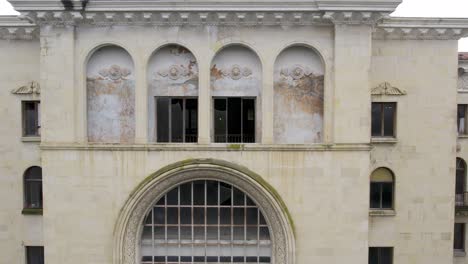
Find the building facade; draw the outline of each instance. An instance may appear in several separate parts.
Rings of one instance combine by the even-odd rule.
[[[371,264],[468,263],[465,253],[465,224],[468,220],[466,185],[466,128],[468,61],[465,53],[457,57],[457,40],[468,35],[468,19],[397,18],[388,16],[401,1],[380,0],[358,1],[211,1],[38,1],[11,0],[20,17],[0,17],[0,154],[0,263],[86,263],[127,264],[194,263],[272,263],[276,264],[333,263]]]

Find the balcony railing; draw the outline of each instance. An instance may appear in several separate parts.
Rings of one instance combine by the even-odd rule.
[[[467,210],[468,208],[468,192],[463,192],[465,193],[457,194],[455,196],[455,206],[458,208],[466,207]]]

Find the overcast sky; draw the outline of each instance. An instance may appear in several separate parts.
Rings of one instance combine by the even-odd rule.
[[[403,2],[392,15],[394,16],[417,17],[468,17],[468,0],[403,0]],[[17,14],[6,0],[0,0],[0,15],[11,15]],[[468,38],[461,40],[459,46],[459,50],[468,52]]]

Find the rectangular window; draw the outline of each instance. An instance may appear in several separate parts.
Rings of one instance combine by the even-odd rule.
[[[454,250],[457,251],[465,251],[465,223],[455,223],[454,228]]]
[[[391,182],[371,182],[370,191],[370,208],[373,209],[392,209],[393,207],[393,183]]]
[[[468,134],[467,132],[466,123],[467,123],[466,114],[468,108],[466,104],[460,104],[458,105],[457,118],[457,124],[458,134],[460,135],[464,135]]]
[[[40,136],[40,102],[38,101],[23,101],[22,104],[23,127],[23,136],[26,137],[36,137]]]
[[[396,115],[396,103],[372,103],[372,137],[395,137]]]
[[[197,142],[198,134],[198,100],[191,98],[178,98],[158,97],[156,100],[156,114],[157,136],[157,142]]]
[[[214,141],[217,142],[244,143],[251,143],[255,142],[255,99],[249,98],[214,98]]]
[[[27,246],[26,249],[26,258],[27,264],[44,264],[44,248],[40,246]]]
[[[369,264],[392,264],[393,262],[393,248],[391,247],[370,247],[369,250]]]

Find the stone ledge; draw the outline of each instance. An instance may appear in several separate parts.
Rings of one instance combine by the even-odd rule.
[[[24,208],[21,213],[24,215],[43,215],[43,209],[41,208]]]
[[[349,144],[313,144],[309,145],[267,144],[251,143],[253,144],[227,144],[223,143],[201,144],[192,143],[170,144],[161,143],[147,144],[133,144],[129,145],[119,144],[89,144],[45,143],[43,142],[40,146],[41,150],[66,150],[89,151],[370,151],[372,147],[370,144],[361,143]]]
[[[460,258],[462,257],[466,257],[466,252],[461,250],[454,250],[454,257]]]
[[[41,142],[41,137],[21,137],[21,141],[24,142]]]
[[[393,137],[372,137],[371,139],[371,143],[374,144],[394,144],[398,143],[398,142],[397,138]]]
[[[369,214],[371,216],[377,217],[380,216],[386,217],[387,216],[396,216],[396,211],[393,209],[370,209]]]

